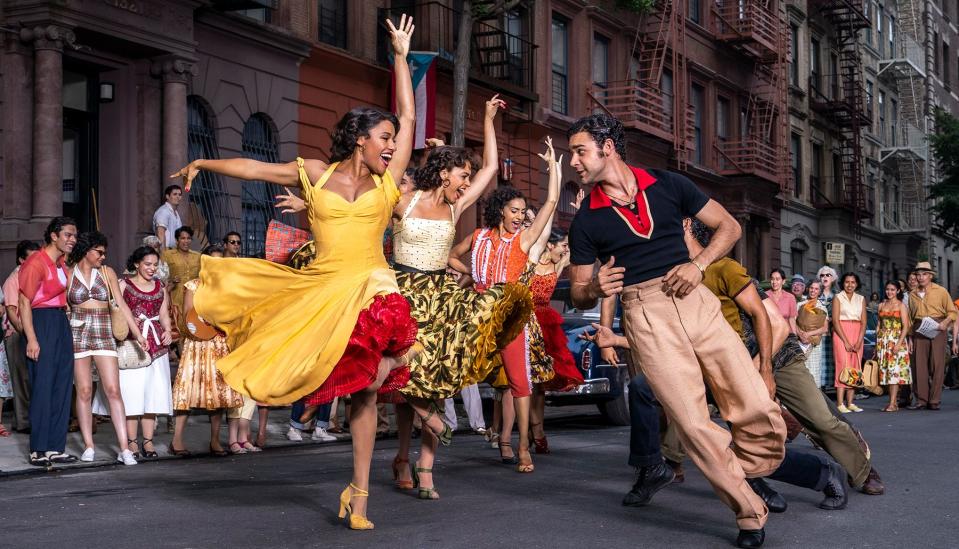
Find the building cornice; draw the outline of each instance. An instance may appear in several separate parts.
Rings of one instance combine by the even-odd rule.
[[[205,26],[278,51],[301,60],[309,56],[311,51],[312,43],[297,37],[287,29],[266,23],[261,23],[247,17],[226,14],[209,10],[199,10],[196,15],[196,22]]]

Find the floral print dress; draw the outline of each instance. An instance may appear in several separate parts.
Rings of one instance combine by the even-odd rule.
[[[876,355],[880,370],[879,385],[906,385],[911,383],[910,357],[906,345],[902,345],[900,349],[895,348],[901,336],[903,328],[903,322],[899,311],[879,311],[879,325],[877,333]]]

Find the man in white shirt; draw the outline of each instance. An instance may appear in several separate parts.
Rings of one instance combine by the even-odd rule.
[[[178,206],[182,199],[182,188],[178,185],[170,185],[164,190],[165,198],[165,203],[156,210],[153,217],[153,226],[154,232],[160,241],[162,250],[176,247],[176,239],[174,233],[179,227],[183,226],[180,216],[177,210]]]

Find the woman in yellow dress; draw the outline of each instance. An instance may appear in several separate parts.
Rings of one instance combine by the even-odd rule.
[[[229,385],[265,404],[288,404],[318,389],[330,397],[352,394],[351,420],[353,451],[353,480],[340,495],[340,517],[348,515],[350,529],[373,529],[366,515],[370,465],[375,437],[377,390],[396,390],[409,380],[407,364],[416,335],[416,323],[383,254],[382,236],[400,196],[395,182],[401,178],[411,158],[415,113],[410,71],[406,59],[414,26],[405,14],[397,27],[387,19],[393,49],[399,117],[371,107],[357,107],[345,115],[335,127],[329,165],[313,159],[275,165],[247,159],[196,160],[172,176],[184,178],[186,191],[201,169],[231,177],[300,187],[308,206],[308,220],[315,240],[316,256],[310,265],[300,270],[263,260],[204,257],[194,304],[197,314],[226,333],[231,353],[216,364]]]

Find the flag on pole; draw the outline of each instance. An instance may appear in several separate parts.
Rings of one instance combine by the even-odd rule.
[[[435,137],[436,67],[434,62],[437,56],[436,52],[417,52],[409,52],[407,59],[411,73],[416,112],[416,118],[414,134],[414,149],[424,149],[426,138]],[[392,107],[396,112],[395,73],[393,80]]]

